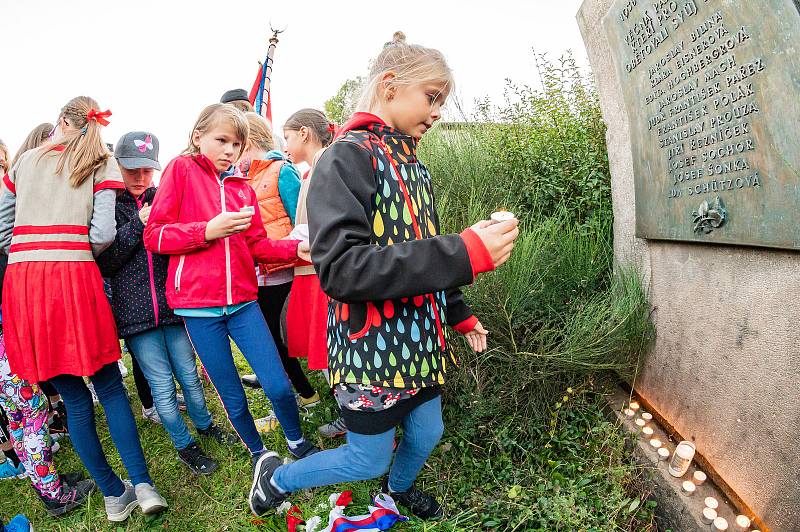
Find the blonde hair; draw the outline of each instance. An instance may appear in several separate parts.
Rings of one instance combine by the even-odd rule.
[[[393,40],[385,44],[382,51],[372,64],[370,71],[363,85],[357,107],[357,111],[370,112],[375,108],[380,100],[379,88],[383,77],[390,72],[394,74],[394,78],[389,82],[389,86],[410,86],[428,82],[442,82],[449,93],[455,85],[453,75],[441,51],[413,44],[407,44],[405,33],[398,31],[393,36]]]
[[[22,154],[30,150],[37,148],[45,143],[48,139],[54,127],[51,123],[42,123],[34,128],[28,135],[22,145],[13,158],[11,165],[12,166],[18,161]]]
[[[3,159],[4,161],[0,168],[4,174],[9,170],[10,166],[8,159],[8,154],[9,154],[7,146],[0,138],[0,150],[3,154]]]
[[[234,128],[238,137],[241,141],[238,157],[240,157],[244,151],[249,135],[249,130],[248,121],[244,114],[237,108],[230,104],[215,103],[210,105],[203,109],[196,122],[190,134],[187,147],[183,153],[186,154],[196,154],[200,153],[199,147],[195,145],[193,138],[195,130],[202,134],[221,122],[227,120]]]
[[[247,141],[248,146],[255,146],[264,151],[269,151],[274,149],[274,144],[272,136],[272,131],[268,121],[260,115],[254,112],[249,112],[244,114],[247,120],[249,128],[249,135]]]
[[[254,112],[254,107],[249,101],[245,100],[235,100],[227,103],[235,107],[244,113]]]
[[[91,109],[100,110],[98,103],[93,99],[87,96],[79,96],[69,101],[61,110],[59,120],[64,119],[75,129],[64,132],[64,138],[57,143],[66,148],[60,153],[56,168],[56,173],[61,173],[69,159],[70,184],[77,188],[96,171],[105,165],[111,154],[102,140],[100,130],[102,126],[96,119],[88,120],[87,115]]]

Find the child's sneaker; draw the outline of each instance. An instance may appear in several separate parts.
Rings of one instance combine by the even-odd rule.
[[[44,505],[48,514],[52,517],[61,516],[82,505],[88,499],[95,487],[94,481],[90,479],[85,480],[81,480],[74,485],[67,484],[62,481],[61,493],[57,497],[53,498],[39,494],[40,499]]]
[[[160,494],[153,485],[146,483],[140,483],[135,486],[135,494],[139,505],[145,515],[149,515],[159,513],[165,511],[168,507],[167,501]]]
[[[136,492],[132,484],[128,480],[124,481],[125,490],[123,494],[117,497],[109,496],[104,497],[105,510],[109,521],[116,522],[121,522],[125,521],[139,504]]]
[[[22,463],[15,467],[9,458],[4,461],[5,462],[0,463],[0,480],[17,479],[21,479],[27,476],[26,472]]]
[[[128,370],[125,365],[122,359],[118,360],[118,366],[121,376],[124,380],[128,375]]]
[[[254,420],[256,428],[259,433],[264,434],[268,433],[278,428],[280,425],[274,413],[270,411],[269,415],[262,418],[256,419]]]
[[[256,375],[254,374],[246,374],[241,377],[242,384],[248,387],[253,388],[257,389],[262,387]]]
[[[218,464],[212,459],[204,454],[202,450],[195,441],[185,448],[178,451],[180,461],[187,465],[194,474],[208,475],[212,473],[218,468]]]
[[[91,382],[85,383],[91,394],[93,403],[95,406],[99,404],[99,399],[95,391],[94,386]]]
[[[297,459],[301,459],[312,455],[322,451],[308,440],[304,438],[300,444],[293,447],[290,443],[288,446],[290,453]]]
[[[382,482],[382,492],[389,495],[397,502],[404,506],[415,516],[422,519],[438,519],[443,517],[443,509],[436,499],[430,495],[418,489],[412,484],[411,488],[404,492],[394,492],[389,490],[388,483],[388,477],[385,477]]]
[[[310,408],[315,406],[319,404],[321,400],[319,393],[315,392],[313,396],[309,398],[305,398],[298,394],[297,397],[297,403],[299,408]]]
[[[206,437],[212,438],[220,444],[223,445],[229,445],[237,443],[239,441],[237,435],[223,431],[218,425],[213,423],[207,429],[197,429],[199,435]]]
[[[337,419],[330,423],[322,425],[318,428],[319,433],[323,436],[331,439],[343,436],[347,433],[347,428],[344,420],[340,415]]]
[[[287,497],[287,494],[283,494],[272,486],[270,482],[276,469],[281,466],[283,462],[276,452],[266,452],[259,457],[255,465],[253,482],[249,496],[249,505],[252,513],[256,516],[260,516],[270,509],[278,507]]]
[[[142,405],[142,414],[143,418],[157,424],[162,424],[159,414],[154,406],[146,410]]]
[[[3,528],[4,532],[33,532],[33,528],[28,518],[21,514],[18,514],[7,523]]]
[[[187,407],[185,402],[185,398],[183,394],[177,392],[176,397],[177,402],[179,410],[179,411],[183,412],[187,412]]]

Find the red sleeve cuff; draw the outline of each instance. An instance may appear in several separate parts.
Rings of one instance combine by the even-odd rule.
[[[464,335],[473,330],[478,322],[479,321],[476,316],[473,315],[468,318],[460,323],[453,326],[453,329],[460,333],[460,334]]]
[[[478,235],[472,229],[468,228],[463,231],[460,235],[465,243],[471,264],[473,275],[473,279],[479,274],[484,272],[493,271],[495,267],[490,254]]]
[[[124,189],[125,187],[124,183],[119,181],[111,180],[110,179],[99,183],[94,186],[93,192],[96,193],[101,190],[108,189]]]
[[[8,190],[13,194],[16,195],[16,192],[15,185],[10,179],[10,178],[7,173],[6,173],[3,178],[3,182]]]

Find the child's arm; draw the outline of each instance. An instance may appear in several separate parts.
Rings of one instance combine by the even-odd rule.
[[[110,277],[114,275],[126,264],[131,260],[136,251],[143,242],[143,234],[145,226],[138,214],[130,220],[117,227],[116,238],[110,247],[95,259],[103,277]]]
[[[469,229],[460,235],[454,234],[400,243],[381,247],[370,243],[373,222],[370,217],[376,186],[370,153],[364,148],[349,142],[337,142],[326,150],[316,165],[307,200],[312,249],[312,258],[324,291],[334,299],[344,302],[354,302],[400,298],[449,289],[472,283],[476,274],[493,269],[494,266],[487,250],[475,232]]]
[[[298,200],[301,184],[300,176],[296,168],[290,162],[286,161],[281,168],[279,174],[278,187],[281,200],[285,210],[289,216],[292,225],[294,226]]]
[[[163,254],[184,254],[208,246],[206,239],[206,227],[208,222],[204,221],[183,223],[177,223],[181,203],[186,182],[186,178],[179,159],[174,159],[168,165],[162,174],[159,187],[154,198],[148,221],[144,228],[144,243],[146,248],[152,252]]]
[[[95,172],[93,179],[93,206],[88,235],[94,257],[98,256],[114,242],[116,235],[116,220],[115,216],[117,193],[125,188],[123,182],[116,159],[110,157],[102,169]]]
[[[242,234],[245,238],[251,254],[255,261],[261,264],[290,261],[297,258],[297,250],[300,240],[273,240],[268,237],[261,217],[260,210],[256,206],[249,228]],[[251,205],[257,205],[257,199],[254,191],[250,187]]]
[[[5,254],[8,255],[15,223],[16,198],[15,177],[14,179],[16,164],[3,178],[2,192],[0,192],[0,247]]]

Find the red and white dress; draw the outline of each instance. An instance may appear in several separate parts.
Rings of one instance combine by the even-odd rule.
[[[120,359],[120,349],[112,312],[104,291],[102,279],[94,259],[89,239],[89,233],[94,207],[94,193],[104,189],[125,189],[114,157],[77,188],[70,186],[67,163],[61,174],[55,173],[60,150],[49,147],[27,151],[3,179],[5,192],[15,196],[15,217],[2,300],[3,329],[10,366],[17,375],[31,382],[38,382],[63,374],[90,376],[105,365]]]

